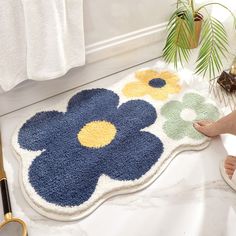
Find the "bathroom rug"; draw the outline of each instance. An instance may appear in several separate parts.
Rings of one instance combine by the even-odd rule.
[[[15,133],[12,140],[14,149],[20,162],[20,180],[21,188],[28,203],[41,214],[52,219],[66,221],[81,219],[91,213],[106,200],[113,196],[137,191],[146,188],[163,172],[174,157],[179,153],[186,150],[201,150],[209,144],[210,139],[197,132],[192,125],[194,120],[206,119],[215,120],[220,117],[220,112],[214,102],[197,91],[192,90],[181,76],[169,67],[162,64],[149,68],[144,68],[132,73],[109,88],[96,88],[81,90],[50,108],[46,108],[41,110],[22,121]]]

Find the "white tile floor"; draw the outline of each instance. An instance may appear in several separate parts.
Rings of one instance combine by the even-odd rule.
[[[45,107],[49,107],[80,90],[87,88],[100,87],[106,87],[118,81],[130,72],[146,66],[152,65],[156,62],[152,61],[138,66],[74,90],[54,97],[1,117],[1,127],[3,140],[5,168],[7,172],[14,214],[27,222],[30,236],[40,236],[44,235],[51,236],[78,236],[82,235],[93,236],[155,236],[159,235],[172,236],[188,235],[191,236],[231,236],[236,235],[236,193],[229,188],[222,179],[219,172],[219,163],[227,153],[220,138],[213,140],[210,146],[204,150],[196,152],[192,151],[187,151],[178,155],[167,169],[151,186],[144,190],[134,194],[118,196],[107,201],[88,217],[82,220],[68,223],[52,221],[40,215],[29,206],[23,197],[18,182],[18,176],[19,164],[16,159],[11,147],[11,137],[20,120],[28,116],[33,112]],[[195,88],[204,92],[208,90],[207,84],[195,81]],[[228,146],[232,146],[232,139],[226,137],[225,141]]]

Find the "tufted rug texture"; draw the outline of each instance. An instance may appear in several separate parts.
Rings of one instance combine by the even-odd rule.
[[[67,221],[79,219],[86,216],[92,212],[107,199],[115,195],[129,193],[143,189],[152,183],[163,172],[174,157],[179,153],[186,150],[199,150],[204,148],[209,144],[210,139],[197,132],[193,127],[193,121],[203,119],[216,120],[220,117],[220,113],[214,102],[188,87],[187,83],[174,71],[167,66],[157,67],[144,68],[129,75],[118,83],[109,88],[96,88],[79,91],[73,96],[51,108],[45,108],[23,121],[13,136],[13,147],[21,164],[20,168],[21,172],[20,178],[21,188],[28,203],[37,211],[47,217],[57,220]]]

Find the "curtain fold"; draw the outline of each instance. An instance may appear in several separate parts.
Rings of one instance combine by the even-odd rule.
[[[9,0],[0,2],[0,20],[1,24],[0,35],[0,84],[3,90],[9,90],[21,82],[28,79],[42,81],[59,77],[65,74],[71,68],[83,65],[85,64],[85,50],[84,39],[83,16],[83,0]]]

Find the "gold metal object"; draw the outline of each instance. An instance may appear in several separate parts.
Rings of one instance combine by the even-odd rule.
[[[6,179],[6,175],[4,170],[3,161],[2,144],[1,146],[1,135],[0,137],[0,182],[2,179]]]
[[[12,217],[12,213],[8,213],[4,215],[4,219],[7,221],[11,219]]]
[[[230,74],[234,76],[236,76],[236,57],[235,57],[232,63],[232,65],[230,69]]]
[[[0,234],[1,232],[1,231],[7,224],[14,223],[20,224],[22,228],[22,236],[26,236],[28,235],[27,232],[27,227],[25,223],[25,222],[20,219],[16,218],[13,218],[11,213],[7,213],[9,214],[4,215],[4,220],[1,224],[0,222]]]
[[[230,74],[233,74],[231,75],[236,76],[236,63],[234,63],[231,67]]]
[[[1,132],[0,134],[0,181],[2,196],[3,205],[4,213],[4,220],[1,224],[0,222],[0,236],[1,234],[1,230],[8,224],[13,223],[17,223],[21,225],[22,232],[22,236],[27,236],[27,227],[24,221],[20,220],[22,219],[14,218],[12,215],[11,209],[10,198],[7,185],[7,181],[6,174],[4,168],[3,161],[3,157],[1,141]]]

